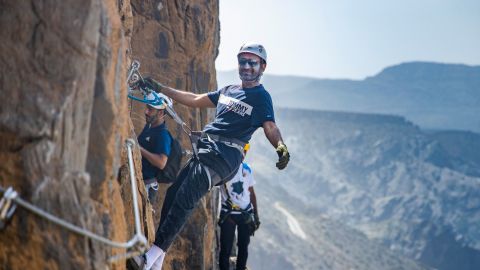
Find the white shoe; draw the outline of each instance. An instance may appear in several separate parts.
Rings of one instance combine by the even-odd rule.
[[[158,258],[157,259],[152,266],[150,270],[161,270],[162,268],[163,262],[165,257],[165,253],[164,253]]]

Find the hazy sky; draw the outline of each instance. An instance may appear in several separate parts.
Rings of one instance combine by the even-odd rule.
[[[362,78],[376,74],[384,67],[408,61],[429,61],[480,65],[480,0],[298,0],[294,1],[278,0],[220,0],[220,14],[221,32],[220,53],[216,61],[217,70],[229,70],[237,68],[236,53],[244,41],[258,41],[265,46],[269,57],[267,70],[268,74],[282,74],[299,75],[326,78]]]

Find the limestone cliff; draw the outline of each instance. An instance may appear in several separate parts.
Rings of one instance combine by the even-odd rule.
[[[115,241],[127,241],[134,235],[133,206],[126,156],[125,139],[136,137],[135,131],[143,125],[143,106],[133,103],[130,113],[125,84],[126,70],[133,58],[142,61],[142,70],[175,87],[197,92],[215,88],[214,62],[219,41],[218,1],[168,1],[88,0],[82,1],[64,0],[60,1],[0,1],[0,87],[3,100],[0,109],[0,187],[14,187],[23,199],[54,215]],[[0,269],[125,269],[125,260],[109,263],[108,258],[125,252],[68,231],[19,207],[7,227],[0,232]],[[169,252],[165,269],[214,269],[215,244],[213,231],[212,197],[207,197],[200,204],[193,217]],[[153,241],[155,217],[142,185],[139,150],[134,151],[142,228],[149,241]],[[201,129],[208,117],[208,112],[178,107],[179,115],[195,129]],[[182,139],[183,145],[187,149],[187,142],[173,123],[169,123],[175,135]],[[154,207],[159,214],[160,202],[154,202]]]

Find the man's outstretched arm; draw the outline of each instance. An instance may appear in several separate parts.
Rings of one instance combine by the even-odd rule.
[[[282,169],[284,169],[287,165],[289,161],[290,156],[287,148],[283,141],[280,131],[274,121],[267,121],[262,124],[264,125],[263,126],[264,132],[267,138],[270,142],[276,149],[277,153],[279,157],[279,161],[276,164],[277,168]]]
[[[202,94],[197,94],[193,93],[172,88],[164,85],[151,78],[145,78],[145,81],[153,88],[158,92],[160,92],[180,103],[187,106],[192,107],[202,108],[209,107],[213,108],[215,106],[206,93]]]

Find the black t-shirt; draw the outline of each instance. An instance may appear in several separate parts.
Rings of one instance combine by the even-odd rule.
[[[234,138],[244,142],[249,142],[253,133],[267,121],[275,121],[272,100],[270,95],[262,85],[251,88],[243,89],[241,85],[230,85],[219,90],[208,93],[208,97],[216,106],[216,114],[213,122],[205,126],[204,132],[230,138]]]

